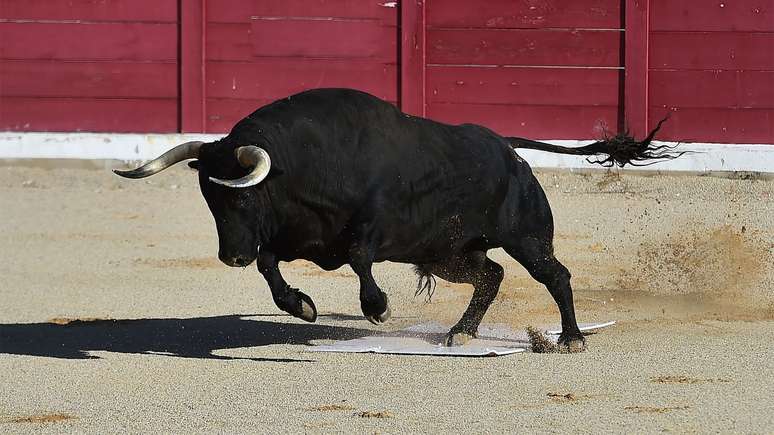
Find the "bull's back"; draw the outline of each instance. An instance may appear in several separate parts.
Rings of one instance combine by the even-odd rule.
[[[508,169],[503,157],[503,146],[492,132],[477,126],[452,126],[404,114],[392,105],[367,94],[352,90],[324,89],[302,93],[261,109],[252,115],[266,124],[280,126],[287,138],[268,145],[270,154],[285,173],[283,187],[296,207],[312,210],[320,218],[314,224],[298,222],[294,231],[308,232],[303,238],[320,240],[323,245],[345,245],[348,232],[358,221],[373,222],[381,242],[376,259],[415,262],[430,259],[487,237],[496,225],[497,211],[505,196],[508,184]]]

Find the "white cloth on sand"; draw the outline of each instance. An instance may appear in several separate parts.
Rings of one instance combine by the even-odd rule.
[[[461,356],[498,356],[524,352],[530,349],[529,339],[525,331],[514,331],[504,325],[481,325],[478,330],[478,337],[461,346],[447,347],[442,344],[449,327],[436,323],[423,323],[393,332],[340,341],[325,345],[311,346],[309,350],[316,352],[339,352],[401,354],[420,355]],[[581,331],[586,332],[608,327],[614,325],[615,321],[579,324]],[[543,329],[549,339],[556,341],[562,328],[552,327]]]

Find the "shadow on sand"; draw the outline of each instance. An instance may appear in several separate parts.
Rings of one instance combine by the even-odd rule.
[[[100,358],[87,352],[94,351],[103,351],[138,354],[156,354],[180,357],[228,360],[236,359],[260,361],[289,362],[314,362],[302,359],[248,358],[213,355],[214,350],[283,344],[310,344],[312,340],[327,339],[350,339],[370,335],[371,330],[314,324],[287,323],[250,319],[251,315],[229,315],[222,316],[191,318],[167,318],[157,319],[72,321],[66,324],[50,323],[15,324],[0,324],[0,354],[9,354],[74,359],[89,359]]]

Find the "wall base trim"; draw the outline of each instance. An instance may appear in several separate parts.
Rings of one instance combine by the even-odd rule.
[[[139,161],[151,159],[178,144],[193,140],[212,141],[222,138],[223,134],[137,134],[79,133],[0,132],[0,159],[73,159]],[[693,152],[678,159],[644,167],[627,167],[626,169],[653,171],[710,172],[749,172],[774,173],[774,145],[763,144],[682,143],[679,149]],[[518,150],[519,154],[535,168],[575,169],[600,169],[599,165],[588,164],[583,157],[556,154],[532,150]],[[593,141],[561,140],[547,140],[554,144],[572,147],[587,145]],[[656,142],[661,144],[674,145],[670,142]]]

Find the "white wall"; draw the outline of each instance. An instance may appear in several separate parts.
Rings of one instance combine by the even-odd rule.
[[[99,133],[30,133],[0,132],[0,159],[89,159],[135,161],[151,159],[178,144],[193,140],[212,141],[224,136],[208,134],[121,134]],[[694,172],[727,171],[774,172],[774,145],[683,143],[679,149],[693,152],[678,159],[640,168],[626,168],[663,171],[689,171]],[[556,154],[530,150],[521,150],[517,152],[535,168],[570,168],[575,169],[600,168],[600,166],[587,163],[583,157]],[[552,140],[547,142],[570,147],[585,145],[593,141]],[[664,144],[675,145],[668,142],[654,142]]]

